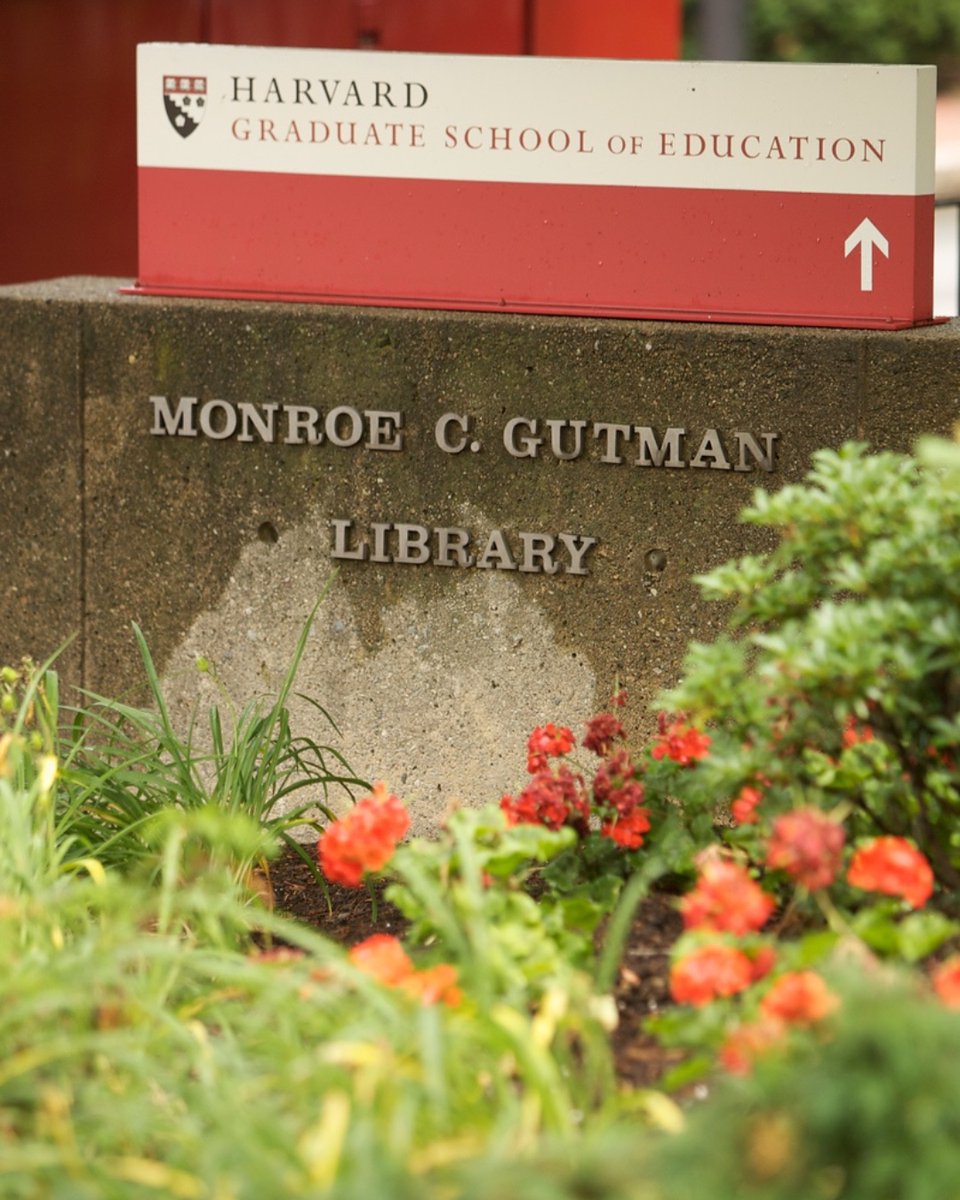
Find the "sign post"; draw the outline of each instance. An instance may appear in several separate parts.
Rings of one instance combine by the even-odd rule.
[[[577,315],[890,329],[932,321],[935,68],[844,66],[653,62],[381,53],[151,43],[138,48],[138,102],[140,261],[136,292]]]

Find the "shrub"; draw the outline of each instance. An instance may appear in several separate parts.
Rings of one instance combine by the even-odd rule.
[[[938,1200],[955,1194],[960,1172],[960,1078],[953,1064],[960,1017],[920,995],[911,981],[886,972],[857,980],[848,975],[835,982],[845,1001],[830,1026],[827,1045],[810,1038],[799,1053],[761,1058],[752,1075],[716,1085],[708,1102],[692,1113],[687,1131],[661,1146],[656,1168],[658,1200],[725,1200],[736,1195],[758,1200],[811,1200],[812,1196],[848,1200]]]
[[[955,66],[960,57],[960,10],[954,0],[914,0],[906,5],[902,0],[859,0],[851,4],[838,4],[833,0],[754,0],[749,12],[749,33],[755,58],[802,62],[930,63]]]
[[[716,1054],[730,1070],[745,1072],[801,1029],[820,1024],[840,1003],[823,979],[844,955],[876,969],[878,957],[921,964],[960,929],[942,910],[954,911],[960,867],[960,675],[960,580],[960,447],[928,441],[914,457],[869,454],[857,444],[817,455],[806,483],[756,497],[744,516],[781,534],[774,550],[727,564],[701,580],[707,593],[730,603],[728,632],[712,644],[691,647],[685,677],[666,700],[686,711],[686,721],[709,728],[709,752],[665,781],[689,820],[725,808],[717,841],[696,856],[697,880],[680,905],[686,932],[674,947],[670,990],[681,1007],[651,1022],[662,1039],[694,1053],[670,1082],[675,1085],[713,1067]],[[955,961],[933,983],[945,1002],[951,1002]]]
[[[941,86],[951,86],[960,81],[960,9],[954,0],[860,0],[848,5],[829,0],[755,0],[744,7],[743,19],[747,58],[763,61],[840,63],[931,64],[939,67]],[[698,42],[697,19],[704,0],[684,0],[685,58],[699,58],[703,52]]]
[[[806,482],[771,495],[759,490],[742,519],[777,532],[780,541],[772,551],[731,562],[700,579],[705,594],[731,603],[728,631],[712,644],[691,646],[682,681],[666,701],[711,729],[712,747],[697,771],[677,776],[674,785],[687,813],[705,812],[724,800],[736,823],[726,840],[754,855],[779,815],[810,805],[844,817],[849,841],[878,835],[910,839],[931,862],[939,884],[953,891],[960,883],[960,511],[960,486],[942,461],[944,448],[923,447],[917,458],[887,453],[870,456],[862,445],[817,453]]]

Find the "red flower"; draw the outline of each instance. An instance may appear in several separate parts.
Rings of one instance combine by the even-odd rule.
[[[950,1008],[960,1008],[960,955],[953,955],[937,966],[932,975],[932,984],[936,993],[944,1005]]]
[[[776,962],[776,953],[772,946],[761,946],[758,950],[750,952],[750,956],[752,972],[752,981],[757,982],[769,974]]]
[[[812,891],[832,885],[841,865],[845,834],[841,825],[817,810],[809,808],[795,810],[776,818],[767,848],[766,865],[773,869],[783,869],[798,883]]]
[[[766,1019],[759,1022],[739,1025],[730,1032],[720,1052],[719,1058],[723,1066],[732,1074],[749,1075],[755,1060],[781,1040],[784,1030],[782,1023],[775,1020]]]
[[[755,811],[762,799],[762,794],[758,789],[745,785],[738,794],[732,805],[732,815],[735,822],[739,825],[757,824],[758,818]]]
[[[589,815],[589,804],[583,792],[582,780],[563,765],[555,775],[548,770],[540,771],[515,800],[507,794],[502,797],[500,807],[505,813],[510,824],[540,824],[552,829],[560,829],[565,823],[586,831]]]
[[[398,843],[409,827],[409,814],[400,800],[387,792],[385,783],[379,782],[374,785],[371,795],[362,799],[349,811],[325,830],[318,842],[318,857],[322,872],[329,881],[351,887],[360,886],[365,872],[380,870],[390,860]]]
[[[854,886],[869,891],[901,897],[916,909],[925,905],[933,890],[933,873],[925,856],[903,837],[883,836],[872,839],[857,849],[848,868],[847,879]]]
[[[807,1026],[824,1018],[839,1005],[839,998],[831,992],[824,981],[816,972],[805,970],[785,974],[777,979],[761,1003],[761,1012],[768,1018],[790,1024]]]
[[[621,722],[611,713],[600,713],[587,720],[587,732],[581,743],[585,748],[594,752],[601,757],[607,756],[614,742],[624,738],[625,732]]]
[[[643,844],[643,836],[651,827],[647,810],[637,807],[628,814],[611,821],[604,822],[601,826],[601,834],[627,849],[635,849]]]
[[[633,763],[627,750],[621,748],[617,753],[601,764],[596,771],[593,782],[593,794],[598,806],[615,809],[620,816],[627,815],[644,800],[644,787],[637,779],[637,770]]]
[[[706,757],[711,741],[709,736],[698,731],[695,727],[688,725],[681,721],[671,723],[661,734],[659,741],[652,747],[651,752],[654,759],[660,760],[667,757],[681,765],[689,765]]]
[[[702,863],[696,887],[682,899],[680,907],[686,929],[701,928],[740,935],[761,929],[775,908],[775,901],[761,889],[744,868],[735,863],[723,860],[713,859]]]
[[[748,956],[736,948],[721,944],[712,944],[692,952],[672,965],[670,973],[670,992],[675,1001],[700,1007],[720,996],[730,996],[745,990],[752,983],[752,965]]]
[[[855,717],[851,715],[846,722],[842,736],[842,744],[846,749],[858,744],[874,741],[874,733],[870,725],[859,726]]]
[[[575,741],[571,729],[564,727],[559,728],[551,722],[543,727],[536,727],[528,739],[528,773],[535,774],[547,768],[547,757],[559,757],[567,753],[573,748]]]

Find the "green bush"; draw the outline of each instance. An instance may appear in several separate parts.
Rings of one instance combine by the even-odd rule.
[[[786,487],[774,495],[759,491],[742,519],[780,534],[774,550],[724,565],[700,580],[706,595],[731,603],[728,632],[711,644],[691,646],[682,681],[666,702],[712,732],[711,752],[698,768],[675,779],[685,809],[692,815],[734,800],[745,786],[762,792],[761,822],[730,831],[729,839],[750,851],[756,834],[777,814],[809,804],[844,815],[849,837],[891,835],[911,838],[931,862],[939,882],[950,891],[960,886],[960,491],[953,465],[957,447],[922,447],[917,459],[889,453],[869,455],[863,446],[850,444],[837,451],[819,451],[805,484]]]
[[[729,1200],[732,1196],[761,1200],[940,1200],[956,1196],[960,1177],[960,1075],[954,1067],[960,1016],[922,997],[910,981],[879,975],[843,985],[842,1015],[831,1031],[828,1045],[810,1044],[801,1056],[762,1058],[749,1078],[725,1081],[714,1089],[709,1101],[693,1110],[687,1131],[663,1145],[657,1164],[660,1200]]]
[[[856,0],[852,3],[838,3],[834,0],[754,0],[749,7],[749,33],[755,58],[799,62],[860,62],[888,64],[905,63],[955,65],[960,55],[960,5],[954,0]]]
[[[960,81],[960,4],[955,0],[856,0],[852,3],[838,3],[834,0],[754,0],[743,7],[748,58],[760,61],[903,64],[933,64],[939,68],[941,85],[949,86]],[[697,34],[698,16],[703,0],[684,0],[685,57],[698,58],[702,53]]]

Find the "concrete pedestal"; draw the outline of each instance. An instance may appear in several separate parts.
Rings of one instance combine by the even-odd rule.
[[[343,732],[333,739],[359,773],[388,781],[427,826],[451,800],[491,801],[522,783],[525,737],[547,719],[575,725],[604,703],[617,680],[629,690],[638,714],[677,676],[689,638],[709,639],[721,622],[719,610],[702,602],[691,577],[762,543],[736,518],[756,487],[774,489],[804,476],[813,450],[855,439],[906,451],[923,432],[948,433],[960,414],[960,321],[911,332],[871,333],[152,299],[118,295],[119,280],[73,279],[0,289],[0,524],[5,534],[0,660],[43,656],[75,634],[61,664],[66,679],[105,694],[145,695],[131,622],[142,626],[180,720],[217,696],[194,662],[204,655],[238,704],[278,687],[308,613],[333,572],[337,575],[310,637],[296,689],[324,704]],[[310,705],[296,701],[295,720],[324,741],[328,736]]]

